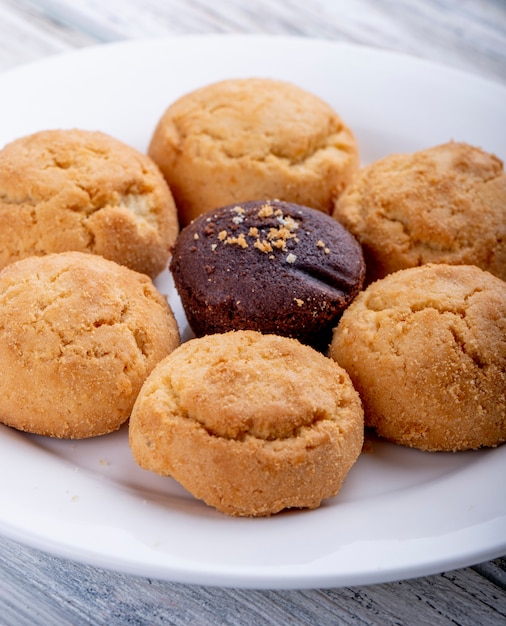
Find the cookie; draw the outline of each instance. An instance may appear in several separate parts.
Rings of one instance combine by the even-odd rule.
[[[181,225],[185,226],[198,215],[221,206],[269,197],[309,206],[331,214],[334,200],[351,180],[359,165],[358,144],[351,130],[328,104],[300,87],[277,80],[257,78],[227,80],[211,84],[186,94],[167,108],[154,131],[148,153],[161,169],[174,195]]]
[[[249,331],[238,331],[193,339],[184,343],[156,367],[143,386],[134,407],[129,425],[130,444],[134,458],[141,467],[161,475],[173,477],[197,498],[224,513],[235,516],[267,516],[288,508],[317,508],[324,499],[335,495],[361,452],[363,437],[363,414],[360,400],[345,371],[330,359],[292,339]]]
[[[115,139],[102,133],[74,129],[43,131],[15,140],[0,151],[0,268],[25,257],[72,250],[97,254],[153,277],[166,267],[170,250],[179,230],[174,201],[165,181],[155,164],[145,155]]]
[[[9,265],[0,272],[0,422],[20,430],[61,438],[82,438],[105,434],[117,429],[127,420],[142,384],[155,365],[179,345],[179,332],[172,312],[166,301],[157,291],[148,277],[98,256],[77,252],[67,252],[27,258]]]
[[[327,350],[333,328],[342,312],[361,289],[365,273],[365,267],[361,247],[350,233],[330,216],[311,208],[279,201],[254,201],[220,208],[200,216],[182,230],[174,247],[170,268],[190,326],[197,336],[243,329],[249,329],[291,337],[321,349]]]
[[[398,271],[370,285],[345,312],[334,334],[330,354],[349,374],[364,404],[365,423],[376,430],[379,435],[398,444],[431,451],[454,451],[496,446],[506,441],[506,282],[474,266],[455,266],[443,264],[428,264],[423,266]]]
[[[391,155],[360,170],[352,183],[336,202],[333,216],[349,229],[363,245],[369,282],[398,270],[427,263],[466,264],[476,265],[506,281],[506,176],[500,158],[465,143],[451,142],[410,154]]]

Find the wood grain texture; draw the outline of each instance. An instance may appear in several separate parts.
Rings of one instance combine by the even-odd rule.
[[[46,555],[9,540],[1,539],[2,557],[0,561],[0,605],[2,609],[0,623],[8,625],[37,624],[48,626],[84,625],[89,624],[109,626],[125,624],[159,626],[170,624],[185,626],[194,624],[276,626],[283,624],[298,626],[341,624],[347,625],[452,626],[501,626],[506,618],[506,588],[486,578],[472,568],[416,579],[385,584],[350,588],[291,591],[274,591],[212,588],[178,584],[119,574]],[[499,559],[491,564],[502,572],[506,572],[506,559]]]
[[[309,625],[421,625],[501,626],[506,623],[506,559],[499,559],[473,567],[428,577],[385,584],[341,589],[316,589],[301,591],[264,591],[190,586],[125,575],[57,558],[4,538],[0,538],[0,626],[159,625]],[[103,42],[187,33],[243,33],[299,35],[363,44],[408,53],[506,83],[506,0],[231,0],[13,0],[0,0],[0,71],[53,54]]]
[[[102,3],[96,0],[0,0],[0,30],[4,38],[0,47],[0,69],[10,67],[22,61],[71,48],[96,43],[143,37],[190,33],[245,33],[302,35],[363,44],[408,53],[506,82],[506,2],[502,0],[416,0],[401,2],[394,0],[258,0],[251,2],[240,0],[213,1],[197,0],[111,0]]]
[[[0,5],[0,31],[1,35],[0,54],[0,70],[7,69],[14,66],[53,54],[61,53],[74,48],[97,43],[96,39],[78,31],[73,31],[52,20],[47,16],[37,11],[27,4],[13,0],[1,0]]]

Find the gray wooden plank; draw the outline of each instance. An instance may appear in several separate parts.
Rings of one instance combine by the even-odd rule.
[[[76,48],[97,43],[96,39],[78,31],[70,29],[40,13],[28,4],[11,0],[1,0],[0,5],[0,31],[1,35],[0,54],[0,70],[9,68],[27,62],[53,54],[60,53]]]
[[[270,590],[226,589],[173,583],[112,572],[52,556],[4,538],[0,540],[0,604],[6,625],[38,623],[48,626],[96,624],[147,624],[154,626],[169,624],[280,625],[303,626],[317,624],[371,625],[450,626],[498,626],[506,621],[506,595],[501,588],[470,568],[433,576],[377,585],[338,589]],[[30,580],[26,579],[26,572],[30,572]]]
[[[38,28],[42,27],[64,45],[73,40],[78,46],[90,42],[102,42],[133,38],[188,33],[219,32],[281,34],[301,35],[361,43],[409,53],[483,75],[496,80],[506,81],[506,3],[501,0],[489,0],[485,2],[452,0],[415,0],[411,2],[359,0],[341,0],[337,3],[326,0],[258,0],[252,3],[236,0],[212,3],[202,0],[109,0],[106,4],[91,0],[20,0],[1,0],[0,6],[11,15],[10,22],[16,16]],[[4,30],[0,12],[0,30]],[[9,46],[9,40],[2,47]]]
[[[506,558],[501,558],[472,567],[478,573],[501,589],[506,593]]]

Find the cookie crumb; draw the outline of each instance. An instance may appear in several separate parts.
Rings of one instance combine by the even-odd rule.
[[[367,454],[372,454],[374,451],[373,444],[371,440],[366,438],[364,441],[362,449],[362,453]]]
[[[259,218],[270,217],[274,214],[274,210],[272,206],[269,204],[264,204],[261,208],[257,214]]]
[[[262,240],[258,239],[254,241],[254,247],[258,249],[263,252],[268,253],[273,251],[272,245],[266,240]]]
[[[234,237],[230,236],[226,238],[224,242],[225,244],[234,245],[238,245],[242,248],[247,248],[249,247],[247,242],[243,233],[238,234],[240,235]]]
[[[291,264],[295,263],[296,259],[297,258],[295,254],[291,253],[289,253],[286,258],[286,262]]]
[[[280,215],[282,216],[278,217],[278,221],[284,226],[291,232],[298,229],[299,225],[297,221],[295,220],[290,216],[286,216]]]

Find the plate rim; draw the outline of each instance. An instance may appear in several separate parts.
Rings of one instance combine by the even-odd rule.
[[[122,50],[128,48],[176,46],[184,41],[186,45],[193,41],[211,43],[215,41],[232,43],[245,40],[259,44],[279,45],[285,43],[296,46],[324,46],[334,49],[357,52],[368,55],[372,53],[385,59],[393,59],[428,69],[434,68],[448,75],[472,81],[494,91],[498,89],[506,94],[506,86],[492,80],[429,60],[396,51],[347,42],[291,35],[219,34],[191,34],[126,40],[94,45],[55,54],[17,66],[0,72],[0,84],[4,81],[39,68],[47,68],[52,69],[70,57],[77,56],[85,60],[101,54],[108,49]],[[221,572],[219,583],[212,584],[212,579],[216,576],[210,573],[197,580],[194,571],[190,569],[181,577],[174,577],[174,571],[168,579],[161,570],[155,577],[180,582],[228,587],[243,587],[289,589],[321,587],[347,586],[361,584],[372,584],[399,580],[400,571],[391,571],[387,577],[385,571],[372,573],[369,578],[362,576],[358,579],[347,582],[340,580],[337,584],[330,573],[322,578],[315,574],[302,576],[295,574],[286,587],[287,573],[279,577],[273,574],[270,579],[264,572],[247,576],[244,572],[241,580],[237,580],[237,572],[226,575],[225,571]],[[449,568],[454,569],[475,564],[481,559],[485,560],[506,554],[506,536],[504,542],[494,549],[490,547],[462,557],[456,556]],[[87,564],[132,574],[153,577],[149,572],[140,573],[141,568],[132,565],[132,568],[126,567],[124,562],[115,566],[109,562],[101,562],[99,555],[87,555],[83,553],[77,560]],[[10,538],[45,552],[43,539],[34,536],[31,542],[27,536],[20,537],[15,528],[9,529],[0,518],[1,532]],[[410,578],[434,574],[434,564],[414,569],[410,575],[407,571],[402,572],[402,578]],[[66,559],[76,560],[65,547],[58,544],[53,546],[49,553]],[[444,564],[438,563],[437,569]]]

